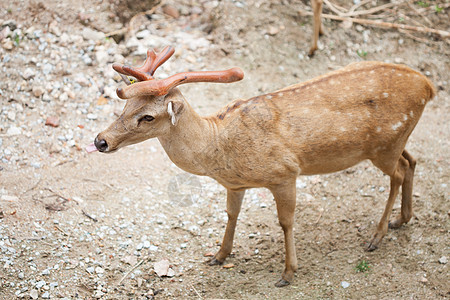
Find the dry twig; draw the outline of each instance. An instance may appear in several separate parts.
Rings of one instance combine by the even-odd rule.
[[[121,285],[121,284],[128,275],[135,269],[139,266],[146,260],[148,259],[146,258],[147,259],[143,259],[140,261],[129,270],[121,279],[118,283],[117,285]]]
[[[98,219],[95,218],[89,214],[83,209],[82,210],[83,215],[84,215],[95,222],[98,222]]]
[[[436,34],[444,38],[450,37],[450,32],[445,31],[426,27],[413,26],[409,25],[403,24],[390,23],[376,20],[372,20],[356,18],[343,17],[327,14],[322,14],[323,19],[324,18],[341,21],[347,21],[367,25],[384,28],[392,28],[410,30],[425,33],[431,33]],[[314,13],[302,10],[301,9],[300,13],[312,16]]]

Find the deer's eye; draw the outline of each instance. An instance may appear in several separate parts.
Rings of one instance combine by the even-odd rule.
[[[149,122],[155,119],[153,118],[155,117],[148,115],[146,115],[142,117],[139,119],[139,122],[146,121],[144,122]]]

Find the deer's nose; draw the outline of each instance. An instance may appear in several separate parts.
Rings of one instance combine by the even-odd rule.
[[[98,137],[96,137],[94,143],[96,147],[100,152],[104,152],[108,147],[108,145],[106,141],[107,140],[102,139],[98,139]]]

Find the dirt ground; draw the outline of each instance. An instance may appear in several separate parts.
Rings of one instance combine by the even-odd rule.
[[[325,35],[321,37],[319,49],[313,58],[307,57],[312,31],[312,19],[297,12],[309,9],[309,1],[164,1],[181,14],[174,17],[168,8],[160,5],[151,17],[141,16],[135,20],[132,30],[119,44],[101,34],[121,29],[123,25],[114,13],[116,1],[12,1],[2,4],[0,22],[11,31],[1,42],[0,115],[0,299],[278,299],[450,299],[448,260],[450,254],[449,229],[450,98],[449,94],[450,52],[449,41],[436,36],[360,26],[343,27],[340,22],[324,20]],[[171,162],[156,139],[125,148],[113,154],[88,154],[82,149],[113,120],[124,105],[113,93],[119,82],[111,67],[112,62],[142,63],[148,46],[160,49],[169,43],[178,50],[156,75],[165,76],[188,70],[216,70],[238,66],[245,71],[245,80],[231,84],[192,84],[180,88],[193,107],[204,116],[210,114],[234,99],[251,97],[309,79],[355,61],[376,60],[403,63],[427,75],[437,87],[438,95],[427,106],[406,147],[417,160],[414,187],[414,218],[398,230],[390,230],[377,251],[367,253],[363,247],[370,238],[383,211],[389,190],[389,177],[367,162],[335,174],[301,177],[297,180],[297,198],[295,237],[299,268],[291,285],[283,288],[273,287],[284,267],[284,242],[273,199],[268,189],[247,190],[237,227],[233,252],[226,262],[228,268],[206,265],[207,256],[219,249],[226,223],[226,190],[212,179],[188,175]],[[449,31],[448,1],[424,1],[428,6],[412,2],[410,6],[399,6],[405,20]],[[157,276],[154,266],[166,260],[170,266],[167,276]],[[59,117],[59,127],[45,126],[48,116]],[[388,1],[372,1],[365,8],[384,4]],[[391,11],[384,11],[387,21],[394,22]],[[398,214],[400,205],[397,199],[393,215]],[[354,4],[337,1],[347,9]]]

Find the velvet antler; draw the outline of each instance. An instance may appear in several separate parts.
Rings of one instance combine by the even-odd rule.
[[[135,77],[138,81],[146,81],[154,79],[153,75],[157,68],[160,66],[172,56],[174,52],[174,48],[167,46],[158,54],[155,53],[154,50],[147,50],[147,57],[144,63],[141,67],[137,68],[125,65],[113,64],[113,69],[122,75],[126,75]]]
[[[143,82],[139,82],[124,88],[117,88],[117,95],[122,99],[129,99],[137,96],[160,95],[167,95],[171,89],[181,84],[196,82],[206,82],[229,83],[241,80],[244,76],[243,71],[239,68],[234,68],[222,71],[185,72],[176,74],[161,80],[152,80]]]
[[[147,50],[147,58],[143,66],[136,68],[113,64],[113,69],[122,74],[134,77],[141,81],[123,88],[117,88],[117,95],[122,99],[129,99],[137,96],[160,95],[167,95],[171,89],[181,84],[196,82],[205,82],[228,83],[234,82],[243,79],[244,75],[241,69],[236,67],[228,70],[220,71],[185,72],[176,74],[165,79],[155,81],[153,75],[156,69],[166,61],[173,55],[174,51],[173,47],[167,46],[157,56],[153,50]],[[129,82],[128,78],[123,76],[124,80]]]

